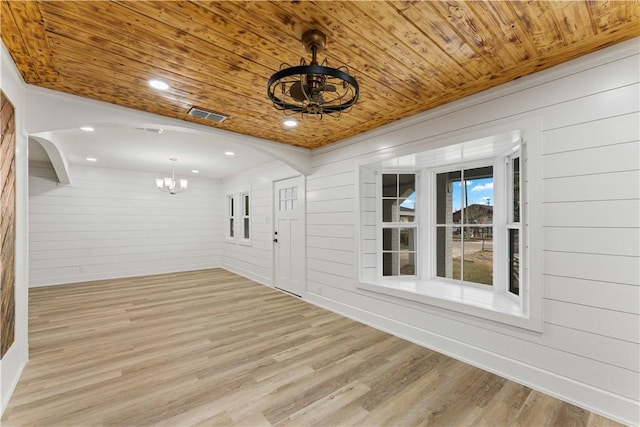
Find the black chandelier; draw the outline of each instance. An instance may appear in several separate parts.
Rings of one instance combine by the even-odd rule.
[[[325,115],[338,116],[344,111],[348,110],[357,102],[359,95],[359,86],[355,79],[349,74],[346,67],[334,68],[328,67],[326,59],[319,65],[317,61],[317,54],[326,47],[326,36],[318,30],[311,30],[304,33],[302,37],[302,43],[306,51],[311,53],[312,57],[309,65],[303,58],[298,66],[291,66],[283,63],[280,70],[271,76],[267,84],[268,95],[275,108],[283,111],[287,114],[294,114],[311,115],[320,120]]]

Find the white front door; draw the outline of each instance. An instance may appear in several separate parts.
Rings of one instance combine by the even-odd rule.
[[[304,177],[297,177],[281,181],[274,182],[274,239],[275,271],[275,287],[301,297],[305,289],[305,210]]]

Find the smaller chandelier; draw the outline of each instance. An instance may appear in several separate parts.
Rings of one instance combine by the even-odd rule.
[[[334,68],[328,67],[326,58],[320,65],[317,60],[317,54],[326,47],[326,36],[318,30],[311,30],[304,33],[302,37],[302,43],[306,51],[312,54],[310,65],[302,58],[299,66],[282,65],[280,70],[271,76],[267,85],[268,96],[276,109],[281,110],[288,114],[299,114],[313,116],[318,119],[322,119],[323,115],[338,116],[344,111],[348,111],[357,101],[359,97],[359,86],[355,79],[349,74],[347,67]]]
[[[175,180],[175,162],[177,162],[177,158],[170,158],[169,161],[173,162],[172,169],[172,177],[159,178],[155,180],[157,188],[162,191],[167,192],[173,195],[174,194],[181,192],[187,189],[188,181],[187,179],[183,179]]]

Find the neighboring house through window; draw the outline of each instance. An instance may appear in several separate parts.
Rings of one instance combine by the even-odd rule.
[[[494,187],[493,167],[489,165],[467,169],[463,167],[436,174],[436,190],[433,199],[436,207],[435,242],[436,249],[435,253],[436,265],[435,277],[457,280],[467,283],[481,284],[492,286],[494,282],[494,243],[493,204],[495,200],[493,191]]]

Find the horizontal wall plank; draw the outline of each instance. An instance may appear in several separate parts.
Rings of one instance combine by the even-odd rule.
[[[619,116],[607,117],[603,119],[550,130],[544,132],[543,147],[543,154],[550,154],[584,149],[618,144],[640,140],[640,112],[635,112],[624,114]]]
[[[590,201],[609,200],[640,199],[640,171],[636,170],[632,171],[618,172],[549,179],[543,180],[543,194],[544,202]]]
[[[346,199],[342,200],[321,201],[313,202],[307,202],[307,214],[318,213],[325,213],[348,212],[355,212],[355,199]]]
[[[635,343],[640,343],[640,316],[636,314],[625,313],[616,311],[574,304],[552,300],[545,300],[544,308],[545,310],[545,322],[550,323],[591,333]]]
[[[154,214],[153,210],[146,210],[146,212],[138,212],[138,214],[105,214],[98,212],[91,214],[86,214],[72,213],[62,214],[30,213],[30,220],[32,224],[63,224],[67,223],[78,224],[103,224],[110,227],[117,226],[118,223],[132,224],[137,222],[152,225],[165,225],[174,221],[179,221],[184,217],[184,213],[163,211]],[[207,221],[213,217],[211,210],[207,212],[193,212],[189,216],[194,222],[199,223]]]
[[[623,115],[632,112],[637,112],[640,104],[640,83],[635,83],[576,99],[546,108],[544,112],[545,118],[544,125],[546,130],[587,122],[598,120],[609,117]]]
[[[91,240],[62,240],[30,241],[29,249],[31,253],[42,252],[49,253],[74,249],[85,250],[95,249],[94,244]],[[170,236],[154,236],[150,237],[141,237],[137,239],[103,239],[100,243],[99,248],[108,250],[113,248],[115,250],[121,248],[125,249],[132,246],[136,247],[143,246],[170,245],[175,244],[175,240]],[[196,245],[204,243],[198,234],[193,236],[183,236],[178,240],[183,244],[187,244]],[[213,243],[216,247],[220,247],[220,243],[213,240],[206,243]]]
[[[104,255],[92,256],[86,255],[81,258],[43,258],[30,260],[30,267],[33,271],[49,269],[52,270],[59,268],[85,266],[92,270],[105,271],[111,266],[129,263],[135,263],[154,262],[158,260],[165,260],[170,259],[180,253],[179,258],[188,259],[194,259],[201,257],[212,256],[208,253],[212,248],[203,249],[201,248],[196,248],[192,250],[183,250],[178,252],[171,250],[163,251],[128,253],[124,253],[113,255]]]
[[[325,287],[337,287],[341,289],[355,289],[356,281],[352,278],[334,274],[331,272],[307,269],[307,281],[314,282]]]
[[[591,280],[606,281],[617,283],[640,286],[640,258],[636,257],[607,255],[601,255],[545,251],[544,256],[545,274],[568,277]]]
[[[158,230],[146,230],[142,231],[128,230],[126,231],[93,231],[71,232],[50,232],[30,233],[30,242],[37,241],[57,241],[66,239],[74,241],[99,240],[128,239],[149,238],[159,235]],[[211,229],[209,233],[203,233],[202,230],[194,229],[192,230],[164,230],[164,235],[169,238],[178,239],[184,237],[206,236],[212,238],[218,236],[218,229]]]
[[[317,271],[319,272],[330,271],[332,275],[344,277],[353,279],[357,277],[356,273],[355,264],[345,264],[311,258],[307,258],[307,269],[310,271]]]
[[[355,251],[357,247],[356,240],[352,237],[345,237],[335,238],[324,236],[315,236],[307,235],[307,248],[318,248],[340,250],[351,251]]]
[[[147,194],[148,197],[128,198],[116,199],[105,199],[95,195],[91,197],[57,197],[49,193],[44,195],[37,193],[30,187],[30,205],[34,206],[38,205],[51,206],[92,207],[117,208],[152,208],[161,209],[165,207],[178,210],[180,209],[186,211],[198,209],[204,205],[203,201],[215,200],[216,204],[209,209],[220,209],[219,198],[214,195],[208,195],[205,197],[198,197],[191,199],[184,197],[178,201],[174,198],[168,199],[166,194],[160,193],[151,195]],[[186,196],[186,193],[181,193],[182,196]]]
[[[544,229],[543,246],[545,250],[553,251],[613,255],[631,256],[640,257],[640,229],[628,228],[629,229],[617,228],[566,228],[554,227]]]
[[[552,324],[545,324],[544,332],[542,343],[547,346],[583,357],[603,362],[635,372],[640,372],[640,346],[634,343],[628,341],[617,339],[602,335],[596,335],[591,333]]]
[[[89,215],[93,214],[100,215],[122,215],[145,216],[154,213],[163,216],[178,216],[186,214],[195,209],[195,206],[186,207],[181,204],[169,206],[163,205],[159,200],[158,207],[141,204],[141,206],[131,206],[127,204],[123,204],[119,206],[109,205],[62,205],[42,203],[32,203],[30,206],[30,216],[37,220],[37,215],[42,215],[45,219],[49,216],[62,215]],[[201,207],[197,208],[197,215],[213,216],[211,217],[219,216],[223,210],[219,205],[208,206],[208,204],[200,202]],[[214,198],[211,200],[216,202],[220,199]],[[161,212],[157,211],[162,208]]]
[[[79,276],[78,267],[71,266],[41,269],[36,268],[30,269],[30,275],[32,275],[34,280],[40,280],[44,279],[44,284],[55,284],[76,282],[81,281],[76,279],[82,278],[85,280],[95,280],[99,277],[110,278],[120,277],[121,271],[127,271],[132,276],[138,275],[137,272],[159,271],[166,272],[174,268],[178,271],[185,271],[184,266],[200,266],[194,269],[216,268],[210,266],[214,265],[211,261],[212,257],[207,255],[203,255],[196,257],[166,257],[138,262],[134,261],[114,264],[105,264],[85,265],[86,271]],[[51,282],[47,282],[50,278]]]
[[[582,150],[552,154],[544,156],[543,163],[543,178],[565,177],[569,176],[602,174],[613,172],[636,170],[640,169],[640,140],[631,142],[607,146],[590,148]],[[598,181],[593,180],[593,184],[596,185]]]
[[[220,243],[213,241],[206,242],[198,241],[194,243],[186,242],[177,243],[168,241],[163,244],[157,243],[153,245],[111,246],[113,247],[93,247],[78,249],[57,249],[37,250],[30,247],[29,256],[30,261],[47,260],[61,260],[61,264],[68,259],[80,258],[103,257],[107,259],[112,256],[117,256],[143,254],[158,254],[170,252],[186,252],[195,248],[200,251],[206,251],[218,248]]]
[[[307,191],[313,191],[323,189],[333,188],[342,186],[346,184],[355,184],[355,172],[351,170],[352,171],[342,171],[336,174],[326,175],[317,174],[315,173],[307,177]]]
[[[613,201],[593,201],[576,203],[574,202],[544,203],[543,208],[543,219],[545,227],[600,227],[623,228],[636,228],[640,227],[640,201],[636,200],[617,200]]]
[[[312,225],[355,225],[355,213],[351,212],[336,212],[334,213],[307,213],[307,224]]]
[[[32,223],[29,230],[30,234],[43,233],[73,232],[128,231],[153,231],[160,232],[176,226],[176,222],[181,221],[181,217],[176,217],[172,220],[147,222],[141,219],[135,222],[115,221],[109,218],[109,221],[83,222],[74,223],[72,222],[56,222],[44,223],[40,222]],[[193,222],[185,221],[179,226],[183,231],[200,230],[205,233],[211,230],[219,230],[219,224],[212,224],[210,216],[203,216],[199,222],[195,222],[195,217]]]
[[[349,238],[354,238],[356,233],[355,232],[355,226],[351,225],[307,225],[307,236],[324,236],[328,237]]]
[[[544,292],[545,298],[570,303],[607,309],[635,314],[640,314],[640,287],[638,286],[619,284],[615,283],[557,276],[544,275]]]
[[[343,185],[335,187],[307,191],[307,201],[312,202],[325,200],[329,200],[352,199],[354,196],[354,185],[351,183],[344,183]]]
[[[323,249],[311,247],[307,247],[307,258],[338,263],[354,265],[356,262],[356,255],[353,251],[349,251],[330,249]]]

